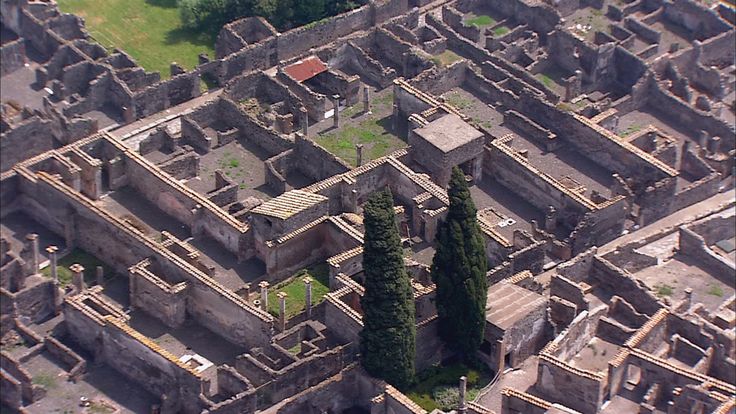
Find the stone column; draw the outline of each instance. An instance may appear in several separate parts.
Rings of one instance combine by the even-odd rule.
[[[96,266],[96,281],[98,286],[102,286],[104,281],[104,270],[102,266]]]
[[[75,289],[76,289],[76,293],[81,293],[85,288],[84,276],[83,271],[85,270],[83,266],[75,262],[70,268],[72,272],[72,282]]]
[[[31,256],[31,263],[29,267],[32,275],[38,273],[39,267],[39,246],[38,235],[34,233],[26,235],[27,242],[30,246]]]
[[[368,86],[369,85],[364,85],[363,90],[363,100],[364,112],[368,114],[373,113],[371,112],[370,99],[370,90]]]
[[[304,111],[302,115],[302,132],[305,138],[308,136],[309,120],[309,116],[307,111]]]
[[[54,311],[57,316],[61,311],[61,303],[60,284],[58,279],[57,260],[57,255],[58,247],[51,245],[46,248],[46,252],[48,253],[50,263],[49,263],[51,275],[53,282],[53,297]]]
[[[399,111],[399,107],[397,103],[395,102],[393,103],[392,112],[392,131],[394,134],[398,134]]]
[[[700,130],[698,134],[698,142],[701,148],[704,150],[706,149],[709,138],[709,136],[707,132],[703,130]]]
[[[268,290],[269,284],[267,281],[263,281],[259,283],[261,298],[261,307],[264,311],[268,311]]]
[[[333,125],[335,128],[339,128],[339,95],[333,95],[332,99],[333,99],[334,110],[333,115]]]
[[[557,214],[556,210],[553,206],[549,206],[548,211],[545,217],[545,230],[548,232],[554,232],[556,228],[557,222],[556,223]]]
[[[711,137],[707,142],[707,148],[708,152],[713,154],[717,153],[720,149],[720,144],[721,138],[716,136],[717,137]]]
[[[57,260],[57,255],[58,247],[51,245],[46,248],[46,251],[49,255],[50,265],[50,269],[51,277],[54,282],[58,284]]]
[[[359,167],[362,165],[363,161],[363,144],[356,144],[356,148],[357,166]]]
[[[466,388],[467,380],[466,376],[461,376],[459,384],[459,397],[458,410],[458,414],[467,414],[466,395]]]
[[[692,305],[692,299],[693,289],[689,287],[687,287],[684,292],[685,292],[686,311],[690,309]]]
[[[312,303],[311,305],[312,299],[312,281],[311,277],[307,276],[302,279],[305,285],[305,303],[306,315],[307,319],[311,319]]]
[[[288,295],[284,292],[277,292],[277,296],[279,300],[279,323],[280,331],[283,332],[286,326],[286,298]]]

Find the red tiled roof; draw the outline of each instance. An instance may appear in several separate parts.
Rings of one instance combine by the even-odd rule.
[[[312,56],[284,68],[284,71],[293,78],[299,82],[302,82],[315,76],[323,72],[327,71],[327,66],[317,56]]]

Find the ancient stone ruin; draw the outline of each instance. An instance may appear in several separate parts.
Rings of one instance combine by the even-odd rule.
[[[416,301],[416,367],[421,371],[454,357],[438,338],[434,286],[430,272],[437,226],[448,212],[447,186],[453,166],[464,171],[477,209],[489,266],[485,338],[478,357],[495,379],[477,393],[466,392],[466,378],[460,378],[456,413],[501,414],[582,413],[734,413],[736,409],[736,208],[734,187],[736,142],[736,12],[732,2],[681,0],[372,0],[350,12],[280,33],[262,18],[243,18],[221,28],[213,57],[202,55],[192,71],[172,63],[170,77],[148,72],[123,50],[108,51],[91,38],[81,18],[60,12],[53,0],[1,0],[0,199],[1,398],[3,412],[45,413],[68,404],[77,412],[196,413],[428,413],[395,387],[368,375],[359,364],[363,285],[363,205],[371,193],[389,187]],[[397,148],[366,139],[337,152],[320,143],[331,134],[357,134],[369,123]],[[201,78],[218,85],[204,92]]]

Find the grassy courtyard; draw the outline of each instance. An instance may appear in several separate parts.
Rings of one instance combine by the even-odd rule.
[[[474,26],[481,28],[495,25],[496,23],[495,19],[487,15],[475,15],[471,13],[466,19],[465,22],[467,25]]]
[[[341,122],[345,122],[339,129],[314,137],[315,141],[329,151],[352,165],[357,165],[357,157],[355,145],[359,143],[364,145],[364,162],[384,156],[400,148],[404,148],[407,144],[390,131],[393,96],[391,87],[386,89],[375,95],[372,101],[372,115],[362,115],[362,103],[355,104],[341,112]]]
[[[302,279],[308,275],[312,278],[312,296],[311,301],[313,306],[321,302],[325,294],[329,293],[329,269],[327,263],[321,263],[299,272],[290,278],[270,288],[269,289],[268,307],[271,314],[278,316],[279,310],[279,300],[277,296],[278,291],[287,293],[286,304],[286,313],[287,319],[300,313],[305,309],[306,299],[306,292],[305,285]]]
[[[71,252],[57,260],[57,273],[59,280],[60,286],[64,287],[72,281],[72,273],[69,268],[76,262],[84,267],[84,278],[86,283],[89,284],[96,282],[96,267],[102,265],[106,281],[114,276],[114,271],[94,256],[79,248],[75,248]],[[44,276],[51,277],[51,266],[48,266],[40,271]]]
[[[174,61],[188,69],[195,67],[198,61],[198,54],[204,52],[214,59],[214,45],[215,35],[182,29],[176,0],[58,0],[59,9],[63,12],[75,14],[85,19],[87,29],[97,42],[109,49],[120,48],[130,55],[143,67],[148,71],[160,71],[162,78],[169,78],[169,64]]]
[[[459,401],[459,378],[465,375],[467,379],[467,400],[474,400],[482,388],[490,382],[491,378],[488,371],[469,367],[461,362],[444,366],[434,366],[417,374],[417,383],[405,393],[413,401],[429,412],[435,409],[440,409],[446,411],[456,408]]]

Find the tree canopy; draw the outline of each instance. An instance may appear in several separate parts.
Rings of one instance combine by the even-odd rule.
[[[278,29],[283,31],[350,10],[364,4],[366,0],[177,0],[180,11],[182,21],[185,27],[217,32],[224,24],[243,17],[260,16],[265,18]]]
[[[449,185],[448,192],[450,204],[446,219],[438,227],[436,238],[436,251],[431,268],[432,278],[437,287],[436,300],[440,336],[451,348],[459,353],[467,360],[472,361],[483,340],[485,324],[485,310],[487,299],[487,262],[482,235],[476,219],[476,209],[462,171],[455,166]]]
[[[415,371],[415,307],[412,288],[404,263],[391,192],[387,189],[373,194],[366,203],[364,210],[365,233],[364,238],[363,265],[365,277],[365,293],[361,300],[364,327],[360,335],[361,340],[360,347],[363,366],[372,375],[383,379],[402,390],[413,382]]]

